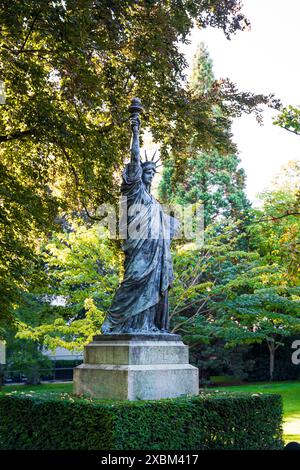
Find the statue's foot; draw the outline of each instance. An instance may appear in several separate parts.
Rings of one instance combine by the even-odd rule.
[[[159,328],[158,328],[154,326],[150,328],[149,331],[149,332],[154,333],[159,333],[160,332]]]
[[[101,331],[103,335],[108,334],[112,333],[111,332],[111,325],[109,321],[107,320],[106,319],[102,325],[101,330]]]

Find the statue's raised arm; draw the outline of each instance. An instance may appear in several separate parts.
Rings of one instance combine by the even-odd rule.
[[[140,122],[139,115],[143,110],[142,105],[141,107],[141,102],[138,98],[134,98],[131,103],[131,106],[129,107],[130,115],[130,119],[132,132],[131,153],[131,163],[137,165],[141,165],[140,157],[139,134]]]

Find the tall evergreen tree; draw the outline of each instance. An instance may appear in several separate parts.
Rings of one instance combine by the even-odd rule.
[[[214,82],[213,65],[212,59],[211,59],[207,48],[203,42],[199,42],[195,55],[193,59],[193,65],[190,80],[190,86],[196,94],[204,94],[210,90]]]
[[[195,151],[194,141],[196,137],[194,135],[186,151],[188,155],[184,180],[178,182],[178,175],[175,169],[175,159],[171,157],[165,164],[163,175],[159,190],[159,194],[162,200],[182,205],[200,202],[204,205],[204,222],[206,226],[220,216],[229,217],[236,219],[240,218],[250,205],[245,194],[245,173],[243,169],[239,168],[240,160],[238,156],[234,154],[223,155],[216,150],[206,152]],[[214,85],[213,64],[207,49],[204,44],[200,43],[194,58],[190,82],[190,89],[197,96],[203,96],[211,90]],[[217,119],[223,118],[219,108],[215,107],[214,112]],[[176,178],[176,187],[173,186]]]

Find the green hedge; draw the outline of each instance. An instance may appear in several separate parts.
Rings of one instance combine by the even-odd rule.
[[[281,396],[277,395],[241,394],[206,394],[195,397],[158,400],[160,401],[108,402],[85,399],[77,399],[67,394],[46,394],[41,392],[21,395],[17,393],[7,394],[0,397],[0,449],[53,449],[140,450],[194,450],[217,449],[275,449],[283,447],[281,426],[282,410]]]

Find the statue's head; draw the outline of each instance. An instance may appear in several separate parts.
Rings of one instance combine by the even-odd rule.
[[[141,162],[142,170],[143,170],[142,179],[144,183],[149,188],[151,184],[158,167],[162,165],[157,165],[159,161],[159,157],[155,162],[154,158],[156,153],[156,150],[151,160],[148,160],[146,150],[145,152],[145,161]]]
[[[143,172],[142,177],[142,179],[143,181],[146,186],[150,186],[156,172],[156,163],[152,161],[146,161],[141,164]]]

